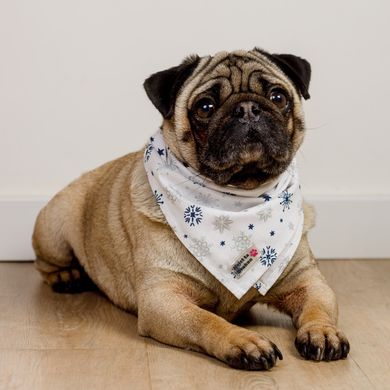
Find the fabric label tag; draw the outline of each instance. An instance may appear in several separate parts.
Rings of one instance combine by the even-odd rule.
[[[251,246],[242,254],[237,258],[233,264],[231,272],[231,274],[233,278],[238,279],[253,265],[255,261],[259,256],[259,250],[255,247],[257,246]]]

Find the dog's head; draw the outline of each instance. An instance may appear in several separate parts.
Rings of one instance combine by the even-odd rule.
[[[252,189],[282,173],[290,163],[303,140],[304,129],[301,97],[309,99],[310,64],[305,60],[292,55],[284,54],[271,54],[259,49],[249,51],[221,52],[212,57],[204,57],[192,56],[184,60],[180,65],[152,75],[145,81],[144,86],[149,98],[164,117],[163,130],[166,143],[177,158],[216,183],[222,185],[232,185],[246,189]]]

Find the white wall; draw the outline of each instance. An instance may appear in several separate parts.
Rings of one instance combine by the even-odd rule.
[[[313,75],[311,89],[312,99],[305,103],[308,130],[305,144],[299,156],[304,191],[309,199],[336,200],[362,199],[367,210],[374,208],[380,217],[383,203],[389,211],[390,187],[390,129],[388,124],[390,55],[388,18],[390,7],[387,1],[271,1],[249,0],[239,2],[222,0],[204,1],[167,0],[163,1],[41,0],[0,0],[0,211],[16,200],[49,197],[82,172],[140,147],[160,123],[159,115],[147,98],[142,88],[142,81],[151,73],[176,64],[189,53],[209,54],[218,51],[259,46],[272,51],[294,53],[306,58],[312,63]],[[24,248],[28,247],[27,237],[31,226],[31,218],[23,221],[26,233],[24,237],[2,238],[10,247],[3,257],[21,256],[13,248],[18,243]],[[330,253],[325,238],[316,237],[316,244],[321,256],[356,255],[341,242],[335,253]],[[381,252],[359,250],[357,255],[390,256],[390,246],[373,238],[372,245],[382,246]],[[362,227],[350,227],[359,230],[376,228],[362,221]],[[8,221],[0,215],[0,223],[6,233]],[[30,256],[29,249],[24,249],[25,256]]]

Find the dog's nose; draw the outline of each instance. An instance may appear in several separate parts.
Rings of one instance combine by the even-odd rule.
[[[254,102],[250,101],[245,101],[247,102],[242,102],[238,103],[234,110],[234,116],[238,118],[239,118],[240,122],[245,122],[256,121],[259,119],[260,113],[260,109],[258,104]]]

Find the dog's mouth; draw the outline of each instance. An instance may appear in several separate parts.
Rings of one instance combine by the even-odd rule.
[[[229,168],[221,170],[216,170],[204,165],[202,166],[200,170],[203,175],[209,178],[218,185],[224,186],[229,185],[248,190],[253,189],[276,177],[282,171],[278,170],[273,172],[267,171],[261,168],[258,163],[254,162],[243,165],[234,165]]]
[[[219,185],[230,185],[244,189],[254,189],[275,178],[285,170],[291,161],[293,155],[291,144],[282,130],[279,133],[275,131],[276,135],[266,135],[260,140],[260,132],[253,132],[244,128],[245,135],[240,138],[231,136],[226,140],[216,137],[216,139],[208,142],[207,146],[198,155],[200,165],[199,166],[199,172]],[[238,132],[231,131],[232,135]]]
[[[246,165],[239,171],[233,174],[226,184],[231,185],[242,188],[252,189],[272,178],[272,175],[257,167],[257,163],[252,163]]]

